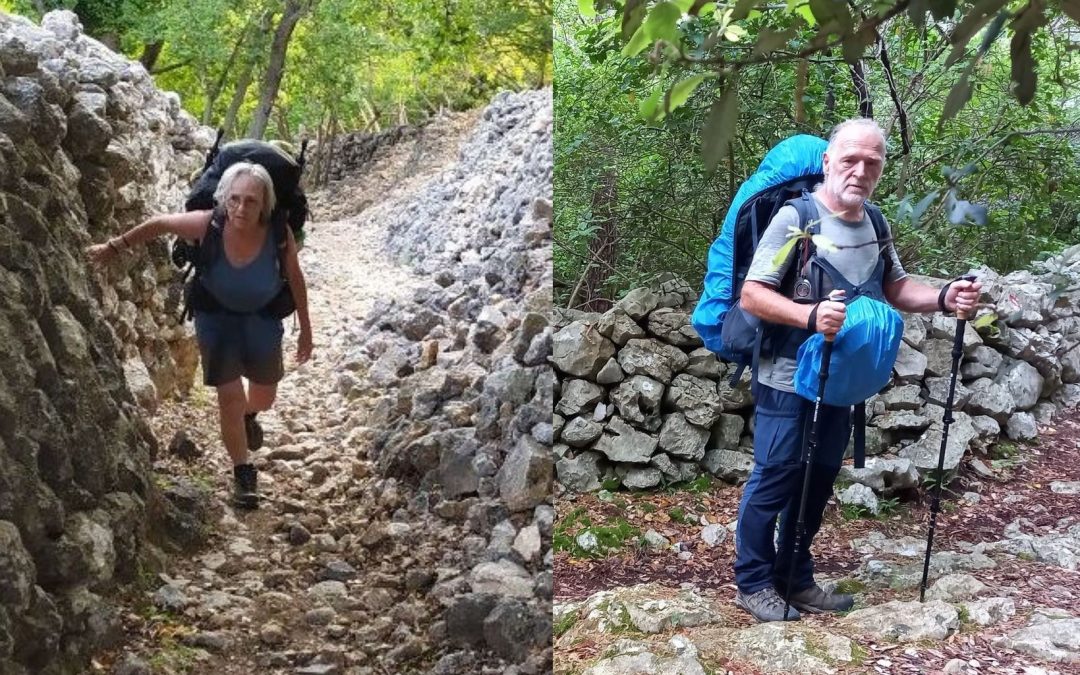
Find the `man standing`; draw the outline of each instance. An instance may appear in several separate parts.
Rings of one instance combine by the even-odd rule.
[[[795,360],[788,355],[763,355],[757,367],[755,393],[754,469],[744,489],[737,525],[736,603],[760,621],[782,621],[789,574],[803,479],[801,454],[809,427],[811,405],[794,391]],[[978,299],[980,283],[956,280],[943,291],[911,280],[903,270],[892,243],[873,245],[878,235],[864,207],[883,173],[886,145],[883,130],[871,119],[852,119],[834,128],[823,158],[824,182],[811,194],[820,218],[820,233],[838,247],[834,250],[816,249],[817,258],[826,260],[852,287],[879,289],[882,298],[901,311],[926,313],[940,310],[972,312]],[[822,405],[819,417],[819,441],[811,470],[805,517],[805,532],[794,564],[788,620],[799,619],[799,612],[844,611],[854,604],[851,595],[824,592],[814,581],[810,543],[818,530],[851,433],[850,408]],[[845,303],[829,300],[813,304],[799,304],[778,291],[794,259],[797,246],[778,269],[772,262],[789,237],[791,227],[800,225],[797,209],[789,205],[781,208],[762,236],[741,292],[742,308],[767,323],[835,336],[845,320]],[[772,540],[777,517],[780,521],[779,554]],[[824,298],[832,290],[827,279],[817,295]]]

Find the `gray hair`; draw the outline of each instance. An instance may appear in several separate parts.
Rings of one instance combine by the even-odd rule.
[[[240,175],[247,175],[259,181],[264,186],[264,201],[260,220],[264,223],[269,222],[270,216],[276,205],[276,197],[272,179],[264,167],[255,163],[242,161],[230,165],[225,171],[219,181],[213,196],[215,203],[222,206],[232,191],[233,184]]]
[[[888,145],[885,133],[878,123],[873,118],[853,118],[844,121],[836,125],[832,130],[829,136],[828,145],[826,152],[831,152],[835,150],[836,142],[837,138],[843,133],[849,130],[854,129],[875,133],[881,138],[883,149],[888,150]]]

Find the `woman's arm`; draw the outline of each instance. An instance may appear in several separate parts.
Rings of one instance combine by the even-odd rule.
[[[187,240],[203,239],[213,211],[192,211],[180,213],[156,215],[116,237],[111,238],[107,242],[87,247],[86,252],[92,261],[99,264],[106,262],[112,257],[123,251],[145,243],[163,234],[173,234]]]
[[[298,363],[303,363],[309,359],[313,348],[312,335],[305,279],[299,263],[297,246],[291,228],[286,227],[287,240],[285,245],[284,266],[285,277],[292,293],[300,326],[300,334],[298,338],[296,359]]]

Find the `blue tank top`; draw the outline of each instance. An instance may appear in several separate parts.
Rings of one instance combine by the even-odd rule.
[[[220,249],[201,276],[201,282],[219,303],[229,310],[242,313],[255,312],[268,304],[282,288],[284,282],[278,270],[278,259],[277,244],[272,227],[269,227],[262,247],[254,260],[240,267],[232,266],[224,251],[224,230],[218,238]],[[208,227],[216,226],[213,222]]]

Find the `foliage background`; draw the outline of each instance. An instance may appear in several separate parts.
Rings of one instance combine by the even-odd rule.
[[[675,272],[700,290],[708,248],[718,232],[731,197],[773,143],[797,132],[826,136],[833,125],[861,111],[851,70],[838,49],[800,59],[792,57],[815,33],[794,17],[808,8],[791,2],[734,24],[742,30],[713,46],[702,44],[718,25],[709,5],[699,18],[684,17],[677,25],[682,54],[663,43],[634,56],[623,56],[622,3],[592,16],[592,0],[559,0],[555,3],[556,219],[556,295],[561,305],[603,310],[611,299],[666,272]],[[872,44],[861,58],[875,118],[886,129],[890,144],[885,173],[873,197],[890,220],[906,270],[948,277],[984,262],[1002,273],[1026,266],[1031,260],[1080,241],[1080,27],[1049,8],[1047,26],[1030,38],[1037,87],[1030,103],[1020,106],[1011,90],[1010,38],[1016,33],[1008,22],[980,58],[978,34],[967,50],[972,65],[972,97],[965,107],[938,127],[950,92],[960,79],[965,63],[945,67],[957,21],[972,5],[961,2],[953,19],[930,21],[922,32],[903,14],[885,21],[879,29],[911,138],[910,154],[902,154],[896,105],[891,98],[879,46]],[[721,94],[723,77],[712,77],[725,60],[747,59],[765,30],[792,29],[793,38],[764,61],[738,70],[738,124],[714,174],[707,173],[701,158],[709,111]],[[661,120],[645,120],[641,111],[651,92],[666,93],[674,84],[708,73],[686,101]],[[949,172],[971,164],[968,175],[952,174],[956,197],[988,208],[988,224],[952,226],[946,217],[944,193],[951,186]],[[795,93],[800,66],[806,68],[805,90],[799,102]],[[1027,3],[1014,1],[1002,11],[1019,12]]]
[[[161,88],[178,92],[186,109],[209,125],[230,127],[226,137],[253,135],[251,123],[260,95],[264,93],[275,36],[287,15],[298,17],[285,43],[283,73],[264,135],[292,140],[297,134],[378,128],[419,120],[443,108],[461,110],[484,104],[499,90],[542,86],[551,83],[551,0],[397,0],[183,0],[0,0],[0,9],[39,20],[44,11],[68,7],[78,14],[87,33],[133,58],[143,60]]]

